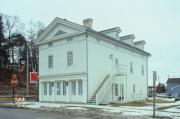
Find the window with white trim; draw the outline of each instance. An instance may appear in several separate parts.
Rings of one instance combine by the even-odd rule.
[[[119,59],[116,58],[115,61],[115,66],[118,66],[119,64]]]
[[[73,53],[74,52],[70,51],[68,52],[67,53],[67,64],[68,66],[73,65]]]
[[[118,96],[118,84],[116,84],[114,85],[115,89],[115,96]]]
[[[82,95],[83,92],[82,81],[81,79],[79,82],[78,80],[78,95]]]
[[[63,81],[63,95],[66,95],[66,90],[67,82],[65,81]]]
[[[53,95],[52,94],[53,82],[49,82],[49,95]]]
[[[71,88],[72,92],[71,90],[72,94],[72,95],[76,95],[76,81],[71,81]]]
[[[47,95],[47,83],[45,82],[43,83],[44,89],[44,95]]]
[[[57,95],[61,95],[61,81],[58,81],[57,84]]]
[[[48,68],[53,68],[53,55],[49,55],[48,58]]]
[[[144,65],[142,65],[141,68],[141,74],[144,75]]]
[[[53,45],[53,41],[49,41],[51,42],[48,42],[48,47],[54,46]]]
[[[133,64],[134,63],[130,62],[130,73],[133,73]]]
[[[133,84],[133,93],[137,92],[135,90],[135,84]]]

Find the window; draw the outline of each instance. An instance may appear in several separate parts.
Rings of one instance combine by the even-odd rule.
[[[61,81],[57,82],[57,95],[61,95],[61,82],[59,82]]]
[[[71,42],[73,40],[72,37],[68,37],[70,38],[67,38],[67,42]]]
[[[65,81],[63,81],[63,95],[66,95],[66,88],[67,82]]]
[[[124,85],[122,83],[122,96],[124,99]]]
[[[49,95],[52,95],[52,92],[53,82],[49,82]]]
[[[73,65],[73,52],[71,51],[69,52],[67,52],[67,64],[68,66]]]
[[[130,62],[130,73],[133,73],[133,64],[134,63]]]
[[[47,95],[47,83],[44,83],[44,95]]]
[[[135,93],[135,83],[133,86],[133,93]]]
[[[119,64],[119,59],[116,58],[115,61],[115,66],[118,66]]]
[[[51,41],[49,42],[48,43],[48,47],[49,47],[53,46],[53,42]]]
[[[82,86],[82,80],[81,80],[79,81],[78,82],[78,94],[81,95],[82,95],[82,89],[83,91]]]
[[[62,35],[66,33],[66,32],[59,30],[54,36]]]
[[[144,75],[144,65],[142,65],[141,68],[141,74]]]
[[[49,55],[51,56],[48,56],[48,68],[53,68],[53,55]]]
[[[72,95],[76,95],[76,81],[71,81],[71,84],[72,88],[71,86],[72,91]]]
[[[118,84],[115,84],[115,96],[118,96]]]

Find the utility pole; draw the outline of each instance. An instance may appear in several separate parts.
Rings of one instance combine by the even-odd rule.
[[[155,82],[157,78],[157,72],[155,71],[153,71],[153,118],[155,118],[155,89],[156,91],[155,86]]]
[[[29,93],[29,63],[28,50],[28,45],[27,47],[27,62],[26,60],[27,64],[26,63],[27,70],[27,74],[26,87],[26,94],[28,97]]]

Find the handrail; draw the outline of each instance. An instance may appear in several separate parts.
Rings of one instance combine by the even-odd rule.
[[[96,105],[98,105],[103,98],[103,97],[109,90],[109,89],[111,86],[113,82],[113,78],[112,74],[108,74],[105,78],[107,77],[108,78],[104,80],[107,80],[102,84],[101,88],[97,91],[96,96]]]

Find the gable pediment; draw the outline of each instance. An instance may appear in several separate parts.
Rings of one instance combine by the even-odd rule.
[[[76,24],[63,19],[57,18],[56,17],[53,21],[53,22],[50,23],[45,30],[39,37],[36,41],[36,44],[39,44],[49,41],[54,38],[60,36],[62,37],[65,36],[72,34],[79,33],[85,31],[85,28],[83,26],[79,25]]]

